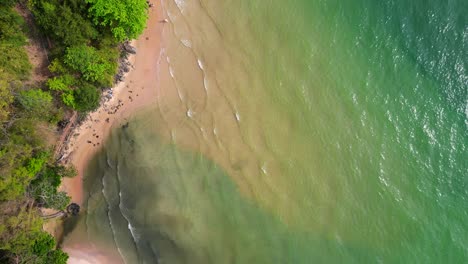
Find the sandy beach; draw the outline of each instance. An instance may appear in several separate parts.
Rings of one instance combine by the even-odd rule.
[[[88,163],[93,156],[104,144],[112,128],[125,123],[127,117],[136,111],[150,104],[156,100],[158,93],[157,83],[158,79],[158,71],[161,41],[161,35],[164,24],[159,22],[162,18],[162,12],[159,1],[150,1],[153,5],[149,9],[149,17],[146,28],[141,36],[136,40],[132,41],[132,46],[136,47],[138,53],[130,56],[131,69],[126,75],[124,80],[112,88],[112,98],[106,101],[95,111],[89,114],[85,121],[71,132],[71,136],[65,147],[63,159],[72,164],[76,167],[78,174],[75,178],[64,178],[61,189],[67,192],[74,202],[81,205],[83,201],[83,175]],[[111,256],[107,262],[105,254],[94,249],[93,253],[88,252],[92,245],[84,245],[69,243],[65,240],[63,247],[70,255],[69,263],[114,263]],[[47,222],[43,228],[60,237],[61,229],[60,223]]]

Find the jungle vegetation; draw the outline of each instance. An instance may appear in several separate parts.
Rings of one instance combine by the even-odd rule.
[[[69,256],[57,247],[55,239],[50,235],[42,230],[43,220],[40,213],[40,208],[51,208],[62,211],[70,202],[70,197],[57,189],[60,185],[63,177],[70,177],[76,173],[72,167],[65,167],[57,163],[54,154],[54,141],[49,139],[57,134],[58,124],[70,113],[74,111],[84,115],[98,106],[103,89],[112,87],[118,66],[118,60],[121,55],[119,46],[123,41],[137,37],[144,29],[147,18],[147,4],[145,0],[1,0],[0,5],[0,258],[0,263],[66,263]],[[48,68],[46,81],[31,81],[32,66],[25,48],[31,35],[31,27],[26,25],[24,18],[18,12],[19,7],[25,8],[32,18],[32,22],[42,38],[47,41]]]

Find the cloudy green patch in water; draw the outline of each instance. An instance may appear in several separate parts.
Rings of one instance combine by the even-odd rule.
[[[89,240],[100,245],[114,245],[126,263],[152,263],[157,259],[170,263],[307,263],[311,261],[338,261],[348,257],[360,261],[369,260],[373,253],[367,249],[341,243],[337,245],[326,238],[314,233],[297,233],[291,231],[273,215],[262,210],[240,195],[235,185],[221,168],[199,154],[178,150],[175,145],[161,143],[145,122],[145,119],[133,120],[128,128],[115,131],[108,148],[100,153],[91,165],[90,172],[93,176],[86,179],[85,188],[89,196],[83,209],[88,210],[84,220]],[[324,255],[321,248],[332,246],[341,251],[342,255]],[[149,143],[155,148],[144,147]]]

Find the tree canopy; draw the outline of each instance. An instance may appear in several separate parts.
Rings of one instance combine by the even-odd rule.
[[[75,46],[67,48],[64,59],[65,64],[72,69],[77,71],[82,74],[83,78],[87,81],[91,82],[95,82],[102,85],[112,85],[112,79],[107,78],[111,76],[116,72],[113,66],[110,61],[106,60],[102,53],[95,48],[90,46],[84,45]]]
[[[142,33],[145,27],[148,14],[147,13],[147,4],[145,0],[87,0],[85,1],[91,5],[89,11],[93,17],[93,20],[96,25],[109,26],[115,38],[119,41],[136,38],[140,34]]]
[[[29,208],[27,200],[20,200],[0,204],[0,211],[4,212],[0,216],[0,263],[30,263],[65,264],[68,259],[68,255],[61,250],[56,248],[56,243],[54,238],[49,234],[42,230],[43,221],[37,213]],[[16,262],[8,262],[8,258],[16,259]]]
[[[23,80],[29,77],[31,66],[24,48],[26,41],[26,37],[22,30],[24,23],[23,19],[15,12],[13,12],[11,6],[4,6],[5,2],[0,5],[0,78],[4,80],[13,80],[11,79]]]
[[[10,105],[13,101],[13,97],[9,89],[9,86],[7,81],[2,79],[1,74],[0,76],[0,122],[4,122],[8,118],[9,112],[9,107]]]
[[[47,1],[37,0],[31,0],[30,5],[36,15],[37,23],[42,26],[49,36],[62,43],[68,46],[84,44],[88,43],[89,41],[98,37],[98,31],[94,28],[92,23],[80,14],[87,12],[83,5],[84,1],[65,1],[70,3],[71,6],[56,0]]]
[[[17,100],[22,108],[27,112],[39,118],[46,116],[49,114],[52,107],[52,102],[53,98],[51,94],[47,92],[40,89],[29,89],[31,90],[26,90],[19,92],[17,96]]]
[[[99,91],[98,91],[93,87],[89,85],[83,85],[83,86],[75,90],[74,91],[74,95],[76,107],[77,110],[85,112],[90,111],[94,109],[99,105],[100,95],[101,95]]]

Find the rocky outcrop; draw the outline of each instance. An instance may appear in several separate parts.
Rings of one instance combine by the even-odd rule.
[[[123,47],[124,51],[131,54],[136,54],[137,52],[136,48],[131,45],[127,40],[125,43],[124,41]]]
[[[132,67],[131,63],[128,60],[128,55],[131,54],[136,54],[136,48],[131,45],[127,40],[122,46],[122,50],[123,54],[119,62],[119,66],[117,74],[115,76],[115,82],[117,83],[121,82],[125,80],[125,73],[129,72],[131,67]]]

